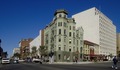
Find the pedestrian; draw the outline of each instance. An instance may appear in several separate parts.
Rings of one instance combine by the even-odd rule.
[[[113,63],[112,68],[118,69],[117,66],[117,64],[118,60],[116,56],[113,58]]]

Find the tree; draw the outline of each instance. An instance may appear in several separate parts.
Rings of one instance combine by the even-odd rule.
[[[39,52],[42,58],[42,56],[47,56],[48,55],[47,51],[47,47],[45,46],[40,46],[39,48]]]
[[[20,54],[18,53],[16,53],[12,56],[15,57],[19,57],[20,59]]]
[[[32,57],[34,55],[35,56],[37,52],[37,50],[36,46],[33,46],[32,49]]]

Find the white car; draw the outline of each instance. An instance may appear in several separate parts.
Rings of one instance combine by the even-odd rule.
[[[38,63],[38,62],[42,64],[42,63],[41,59],[33,58],[32,62]]]
[[[9,64],[10,63],[10,59],[8,58],[2,58],[2,59],[1,63],[4,64]]]

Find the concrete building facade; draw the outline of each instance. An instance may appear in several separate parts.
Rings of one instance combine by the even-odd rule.
[[[29,56],[30,52],[30,44],[29,43],[34,39],[30,38],[28,39],[23,39],[19,42],[20,52],[21,59],[26,58]]]
[[[82,26],[84,30],[84,40],[86,40],[96,44],[99,45],[99,54],[102,55],[107,55],[105,56],[112,54],[112,55],[116,55],[116,27],[111,20],[100,11],[96,8],[94,7],[92,8],[91,8],[82,12],[76,14],[71,17],[74,18],[76,22],[76,27]]]
[[[44,44],[47,48],[49,53],[50,52],[52,52],[50,51],[54,52],[54,60],[58,62],[68,61],[72,61],[76,58],[75,57],[79,59],[82,58],[82,48],[80,47],[83,47],[83,35],[84,31],[82,27],[77,27],[76,29],[76,23],[74,19],[73,18],[69,18],[67,17],[68,13],[66,10],[60,9],[62,10],[57,10],[54,15],[54,17],[51,23],[47,26],[46,27],[44,30]]]
[[[44,41],[43,43],[44,39],[43,41],[44,33],[44,31],[42,30],[40,30],[39,35],[34,39],[30,42],[30,53],[32,53],[32,47],[36,47],[37,52],[36,55],[39,56],[40,56],[40,51],[39,50],[40,46],[43,46],[44,44],[43,45]]]

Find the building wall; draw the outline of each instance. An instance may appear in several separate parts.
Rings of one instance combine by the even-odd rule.
[[[22,39],[19,43],[20,50],[21,58],[27,57],[25,54],[26,46],[28,48],[27,51],[31,51],[29,50],[30,44],[29,43],[34,39],[28,38],[30,39]]]
[[[75,56],[79,57],[77,58],[80,59],[80,47],[83,47],[83,29],[84,28],[80,27],[76,29],[76,24],[73,18],[67,18],[67,15],[64,10],[61,11],[60,9],[59,12],[57,12],[53,19],[53,21],[47,26],[46,27],[44,30],[44,43],[46,47],[47,45],[48,49],[49,52],[54,51],[55,55],[55,61],[61,62],[62,61],[74,61],[72,60],[76,57]]]
[[[76,22],[76,27],[82,26],[84,30],[84,40],[87,40],[97,44],[99,44],[99,27],[98,29],[99,25],[98,22],[99,24],[98,20],[99,21],[98,17],[100,16],[96,15],[95,16],[94,8],[91,9],[89,9],[82,12],[76,14],[72,16],[75,20]]]
[[[101,12],[96,8],[95,7],[90,9],[89,9],[79,13],[72,16],[75,20],[77,24],[75,25],[79,27],[80,26],[82,26],[84,30],[84,40],[87,40],[91,42],[95,43],[99,45],[99,54],[106,55],[107,55],[111,54],[116,55],[116,51],[115,53],[116,49],[115,50],[116,46],[116,27],[111,20],[107,17]]]
[[[41,45],[41,36],[42,30],[40,30],[40,32],[38,36],[30,42],[30,52],[32,52],[32,47],[36,47],[37,52],[38,50],[37,55],[40,56],[39,49]]]

